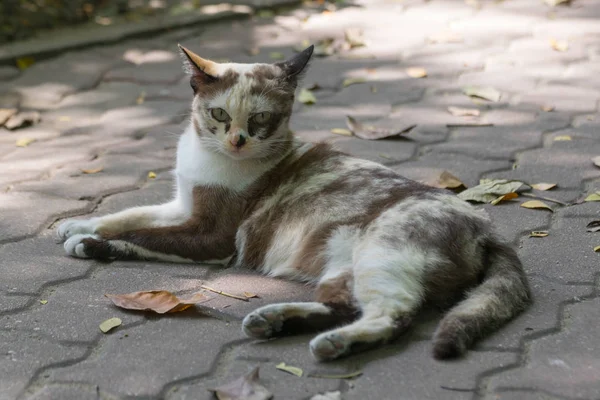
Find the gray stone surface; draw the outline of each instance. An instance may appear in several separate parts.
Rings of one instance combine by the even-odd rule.
[[[65,49],[23,71],[0,67],[0,107],[18,106],[41,111],[41,123],[15,131],[0,131],[0,399],[210,399],[207,389],[228,382],[259,364],[262,382],[280,399],[304,400],[324,391],[341,390],[344,399],[459,399],[488,400],[597,399],[600,392],[596,328],[599,308],[597,287],[600,234],[586,232],[585,224],[600,217],[598,203],[582,203],[586,195],[600,190],[600,170],[590,159],[600,155],[599,1],[577,0],[551,9],[538,0],[473,1],[423,0],[360,0],[353,4],[304,4],[297,9],[248,18],[212,24],[198,24],[198,15],[185,15],[179,20],[114,26],[113,31],[89,29],[79,37],[70,29],[48,38],[45,46],[30,41],[0,50],[0,59],[22,53]],[[261,342],[245,339],[240,330],[241,318],[254,308],[274,302],[311,300],[312,292],[306,285],[261,276],[247,270],[227,270],[214,266],[128,262],[103,263],[67,258],[53,235],[57,224],[67,217],[89,218],[141,205],[165,202],[172,198],[172,167],[177,137],[187,122],[192,92],[177,55],[177,42],[217,61],[273,62],[273,51],[292,56],[294,44],[331,38],[342,42],[346,27],[363,29],[366,46],[315,59],[302,87],[319,85],[316,105],[295,104],[292,128],[303,140],[328,142],[349,153],[384,163],[409,178],[429,182],[446,169],[472,188],[483,178],[519,179],[531,183],[558,183],[552,191],[531,193],[564,203],[549,202],[555,212],[520,208],[526,196],[494,206],[484,205],[502,237],[515,245],[529,278],[535,303],[519,317],[477,344],[464,358],[449,363],[432,360],[430,339],[441,316],[436,310],[424,310],[408,333],[391,345],[329,364],[315,363],[308,351],[309,335]],[[118,310],[103,294],[163,288],[185,296],[200,290],[202,284],[234,294],[249,292],[259,295],[247,302],[207,292],[211,300],[184,313],[164,316]],[[393,129],[414,124],[418,125],[403,137],[374,141],[333,134],[331,128],[345,128],[347,115],[369,124]],[[296,377],[274,368],[282,361],[311,373],[340,373],[362,369],[363,375],[350,380]],[[493,86],[502,93],[498,103],[468,97],[461,92],[468,85]],[[182,28],[155,36],[121,40],[142,29],[156,31],[169,26]],[[98,324],[117,315],[124,323],[109,334],[101,334]],[[454,116],[447,110],[450,106],[479,109],[479,118]],[[550,38],[569,41],[568,51],[555,51],[550,44]],[[406,68],[426,67],[427,78],[410,78]],[[368,82],[342,87],[346,78],[363,78]],[[213,16],[232,15],[232,8],[222,5]],[[36,139],[28,147],[15,147],[19,138]],[[532,230],[548,230],[548,237],[529,238]],[[66,51],[83,43],[99,44],[73,52]],[[86,175],[80,170],[104,167],[101,172]]]

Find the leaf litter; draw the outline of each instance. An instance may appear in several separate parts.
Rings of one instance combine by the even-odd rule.
[[[215,388],[208,390],[214,393],[218,400],[269,400],[273,398],[273,394],[264,386],[260,383],[259,372],[259,367],[257,366],[248,373],[233,381]]]
[[[600,220],[594,220],[587,224],[586,227],[588,232],[595,232],[600,231]]]
[[[99,168],[85,169],[81,169],[81,172],[85,174],[95,174],[100,172],[103,171],[103,167],[97,167]]]
[[[351,116],[346,116],[346,123],[350,131],[356,136],[362,139],[373,140],[381,139],[394,136],[398,136],[407,133],[415,127],[416,125],[403,126],[395,130],[364,124],[359,122]]]
[[[468,201],[484,203],[490,203],[502,196],[512,192],[517,193],[530,189],[530,186],[520,181],[512,180],[498,179],[496,180],[481,180],[480,184],[464,191],[457,195],[458,197],[464,200]]]
[[[201,288],[212,292],[218,294],[228,297],[238,299],[238,300],[249,301],[247,296],[244,297],[232,294],[219,290],[203,285],[202,284]]]
[[[189,299],[180,299],[169,291],[161,290],[154,290],[152,291],[141,291],[125,294],[104,294],[108,298],[117,306],[126,309],[131,310],[152,311],[161,314],[179,312],[183,311],[198,303],[201,303],[209,300],[211,298],[199,292],[193,294]]]
[[[556,187],[558,185],[555,183],[538,183],[536,184],[532,184],[531,187],[536,190],[545,191],[550,190]]]
[[[499,204],[501,202],[510,200],[514,199],[518,197],[518,194],[514,192],[509,192],[511,193],[508,193],[498,197],[492,201],[491,200],[490,204],[495,205]]]
[[[549,232],[547,231],[532,231],[529,235],[529,237],[547,237],[549,234]]]
[[[587,202],[595,202],[600,201],[600,192],[596,192],[587,196],[584,201]]]
[[[314,94],[309,90],[305,88],[302,88],[298,96],[298,101],[299,101],[304,104],[309,105],[316,104],[317,100]]]
[[[428,76],[427,70],[425,68],[419,67],[411,67],[406,69],[406,72],[409,77],[417,79],[422,78],[424,78]]]
[[[553,209],[545,203],[539,200],[530,200],[532,201],[528,201],[521,204],[521,207],[532,209],[546,209],[552,211],[553,211]]]
[[[122,320],[120,318],[114,317],[113,317],[102,322],[99,326],[100,330],[104,333],[106,333],[122,324]]]
[[[455,192],[459,192],[466,189],[466,185],[458,178],[449,172],[448,171],[444,171],[434,180],[427,183],[432,186],[445,189],[449,189]]]
[[[480,86],[474,85],[472,86],[467,86],[463,88],[463,93],[471,97],[475,97],[487,100],[494,102],[498,102],[501,98],[501,93],[496,89],[492,87],[488,86]]]
[[[275,366],[278,369],[297,376],[302,378],[303,374],[303,370],[300,368],[292,366],[286,365],[286,363],[282,362]]]

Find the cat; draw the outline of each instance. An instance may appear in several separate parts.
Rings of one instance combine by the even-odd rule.
[[[318,361],[331,360],[393,340],[408,329],[414,316],[425,303],[449,308],[433,336],[433,356],[438,359],[459,357],[481,337],[505,324],[530,304],[530,290],[516,251],[499,240],[486,213],[457,198],[453,193],[406,179],[385,166],[338,152],[327,144],[304,143],[295,138],[289,127],[295,92],[313,52],[312,46],[283,62],[271,64],[215,63],[179,46],[194,91],[190,124],[179,139],[175,169],[176,191],[173,200],[165,204],[132,208],[111,215],[85,220],[68,220],[57,228],[67,254],[79,258],[156,260],[172,262],[202,262],[257,269],[264,274],[312,283],[316,288],[315,301],[274,304],[259,308],[245,317],[241,325],[246,336],[261,339],[310,331],[321,332],[310,341],[310,351]]]

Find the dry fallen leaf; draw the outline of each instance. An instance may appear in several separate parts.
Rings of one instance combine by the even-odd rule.
[[[183,311],[195,304],[210,300],[207,296],[199,292],[194,294],[188,299],[183,300],[174,295],[170,292],[162,290],[156,290],[154,291],[142,291],[125,294],[104,294],[117,306],[125,309],[134,310],[153,311],[160,314],[178,312]]]
[[[495,180],[491,180],[481,180],[479,185],[468,189],[458,194],[458,197],[464,200],[469,201],[485,203],[490,203],[499,197],[513,192],[515,193],[519,193],[530,189],[530,186],[520,181],[508,180],[501,179]]]
[[[459,107],[450,106],[449,108],[448,106],[448,111],[454,116],[471,116],[476,117],[480,116],[480,110],[478,109],[463,108]]]
[[[545,203],[539,200],[530,200],[532,201],[528,201],[521,204],[521,207],[532,209],[546,209],[552,211],[553,211],[551,207],[550,207]]]
[[[11,116],[4,124],[5,127],[10,130],[13,130],[35,124],[39,122],[41,118],[41,114],[36,111],[30,111],[26,112],[20,112]]]
[[[258,298],[259,296],[257,294],[250,292],[243,292],[244,296],[248,298]]]
[[[259,382],[259,368],[258,366],[243,376],[227,384],[208,390],[214,392],[215,396],[220,400],[268,400],[273,398],[273,394]]]
[[[570,0],[544,0],[544,2],[548,5],[553,7],[560,4],[565,4],[570,2]]]
[[[531,186],[532,188],[537,190],[544,191],[550,190],[556,187],[558,185],[555,183],[539,183],[535,184],[532,184]]]
[[[518,196],[518,194],[513,192],[509,192],[511,193],[508,193],[498,197],[492,201],[489,204],[496,205],[503,201],[506,201],[517,198]]]
[[[595,156],[597,157],[592,158],[592,162],[593,162],[595,166],[600,167],[600,156]]]
[[[353,117],[347,116],[346,122],[348,127],[353,134],[358,137],[363,139],[370,140],[375,140],[389,137],[393,136],[397,136],[408,132],[413,129],[417,125],[407,125],[397,129],[398,130],[392,130],[378,127],[370,125],[365,125],[355,120]]]
[[[21,138],[17,140],[15,144],[16,144],[17,147],[26,147],[30,144],[36,141],[35,140],[34,138],[28,138],[24,137],[26,138]]]
[[[314,94],[309,90],[305,88],[302,88],[298,96],[298,99],[301,103],[309,105],[314,104],[318,101],[317,100]]]
[[[569,44],[567,40],[562,40],[550,39],[550,45],[555,51],[564,52],[568,50],[569,46]]]
[[[81,169],[81,172],[85,174],[95,174],[100,172],[103,171],[103,167],[97,167],[99,168],[89,169]]]
[[[350,379],[359,376],[363,374],[363,370],[358,370],[349,373],[335,374],[324,374],[312,373],[308,375],[310,377],[328,379]]]
[[[571,141],[572,139],[573,138],[569,135],[561,135],[554,137],[553,141]]]
[[[466,189],[466,185],[455,176],[451,174],[451,173],[447,171],[443,171],[436,180],[430,183],[430,185],[435,187],[453,190],[453,191],[458,192]]]
[[[147,176],[150,179],[155,179],[157,175],[156,174],[155,172],[150,171]]]
[[[593,202],[600,201],[600,192],[596,192],[587,196],[584,201],[589,202]]]
[[[283,362],[282,362],[275,366],[278,369],[300,377],[302,377],[303,374],[303,370],[297,367],[289,366],[287,365]]]
[[[122,324],[122,320],[120,318],[114,317],[113,317],[102,322],[99,326],[100,330],[104,333],[108,332],[114,328],[119,326]]]
[[[343,81],[342,85],[344,88],[355,84],[364,83],[368,81],[364,78],[360,77],[353,77],[349,78],[348,78]]]
[[[9,120],[12,116],[16,114],[18,110],[15,108],[6,109],[4,108],[0,108],[0,126],[4,125],[5,122]]]
[[[144,91],[142,91],[139,95],[136,100],[136,104],[140,105],[144,103],[146,96],[146,92]]]
[[[551,105],[543,105],[541,108],[542,111],[547,112],[551,112],[555,110],[555,106]]]
[[[594,220],[587,224],[586,227],[588,232],[595,232],[600,231],[600,220]]]
[[[356,28],[349,28],[344,31],[345,40],[351,50],[353,48],[365,46],[366,44],[363,37],[363,30]]]
[[[16,65],[20,70],[24,70],[28,68],[32,65],[34,64],[35,60],[31,57],[21,57],[16,59]]]
[[[501,97],[501,93],[496,89],[492,87],[486,86],[478,86],[474,85],[472,86],[467,86],[463,88],[463,93],[467,95],[467,96],[476,97],[494,102],[498,102]]]
[[[334,391],[332,392],[326,392],[321,394],[317,394],[310,398],[310,400],[342,400],[341,392],[339,391]]]
[[[600,250],[600,246],[596,246],[595,248],[594,246],[594,251],[597,252],[599,252]]]
[[[333,128],[332,130],[331,128],[331,133],[332,133],[340,135],[351,136],[353,135],[351,131],[347,129],[341,128]]]
[[[423,78],[427,77],[427,72],[425,68],[419,67],[410,67],[412,68],[407,68],[406,71],[407,75],[413,78]]]
[[[529,237],[547,237],[549,234],[549,232],[547,231],[532,231],[529,235]]]
[[[40,304],[44,305],[48,303],[48,300],[40,300]]]

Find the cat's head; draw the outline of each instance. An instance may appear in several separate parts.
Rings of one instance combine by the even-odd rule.
[[[192,106],[192,123],[203,144],[210,150],[224,154],[234,159],[267,158],[279,155],[289,148],[292,138],[288,125],[292,110],[295,90],[313,52],[313,45],[286,61],[270,64],[250,64],[218,63],[204,59],[180,45],[194,94]]]

